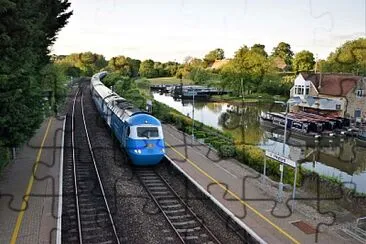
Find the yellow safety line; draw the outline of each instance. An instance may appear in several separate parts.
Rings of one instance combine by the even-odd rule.
[[[295,243],[300,244],[300,242],[293,238],[293,237],[280,227],[274,223],[266,217],[253,207],[249,205],[246,201],[242,200],[237,194],[233,192],[228,189],[214,178],[211,176],[192,161],[174,148],[173,146],[166,142],[167,146],[169,147],[180,156],[188,162],[195,168],[200,172],[207,177],[212,181],[218,185],[232,196],[237,199],[240,203],[244,205],[254,212],[256,214],[275,228],[275,229]]]
[[[25,208],[27,207],[27,203],[32,189],[34,178],[42,152],[45,141],[47,137],[52,120],[52,118],[51,118],[48,123],[40,148],[38,151],[35,164],[34,169],[30,178],[28,184],[21,207],[21,210],[18,215],[14,230],[13,231],[10,243],[15,244],[17,240],[18,235],[25,212]]]

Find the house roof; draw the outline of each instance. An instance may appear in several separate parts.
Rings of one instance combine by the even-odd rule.
[[[311,73],[301,73],[305,80],[311,81],[317,89],[320,94],[334,96],[346,96],[357,84],[357,83],[362,77],[348,74],[343,74]]]
[[[288,66],[285,62],[283,58],[277,57],[276,56],[273,60],[273,63],[275,67],[281,70],[285,70]]]
[[[215,62],[208,68],[211,69],[218,69],[223,68],[221,67],[230,61],[229,59],[224,59],[222,60],[215,60]]]

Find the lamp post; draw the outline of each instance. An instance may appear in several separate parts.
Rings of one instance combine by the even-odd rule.
[[[285,118],[284,131],[284,135],[282,153],[283,157],[285,157],[285,149],[287,133],[288,118],[286,117],[288,116],[289,104],[299,104],[301,101],[302,100],[298,97],[293,97],[295,98],[290,98],[287,102],[279,101],[275,101],[275,103],[286,104]],[[284,166],[283,162],[281,162],[280,169],[280,180],[277,198],[279,202],[282,202],[283,190],[283,176]],[[296,173],[295,176],[294,182],[293,199],[296,185]],[[297,171],[297,166],[295,170]]]

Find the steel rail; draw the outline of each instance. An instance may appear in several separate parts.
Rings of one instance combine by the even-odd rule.
[[[79,202],[78,195],[78,190],[77,181],[76,168],[75,149],[75,122],[75,106],[78,95],[80,91],[78,87],[73,103],[72,111],[71,124],[71,135],[72,133],[71,139],[72,155],[73,173],[74,185],[75,197],[75,201],[77,217],[79,243],[81,244],[83,243],[82,236],[82,230],[80,212]]]
[[[115,225],[109,206],[108,201],[107,201],[104,189],[99,173],[96,163],[96,162],[93,149],[91,143],[87,127],[85,118],[83,102],[83,95],[82,93],[81,100],[81,107],[83,122],[86,135],[88,144],[89,150],[91,154],[93,164],[98,181],[99,185],[108,214],[113,230],[115,238],[117,243],[120,244],[120,240],[119,240]]]
[[[154,195],[154,194],[141,176],[144,176],[141,174],[145,172],[156,174],[155,175],[156,177],[161,180],[165,187],[166,186],[168,191],[172,197],[178,201],[182,205],[184,209],[188,210],[189,214],[196,220],[200,227],[203,227],[204,231],[210,236],[215,243],[222,243],[217,238],[202,221],[192,210],[177,193],[163,177],[151,168],[142,168],[138,169],[138,167],[135,172],[136,172],[140,181],[146,190],[147,192],[160,210],[172,228],[175,233],[178,237],[182,243],[187,243],[186,242],[183,237],[184,237],[178,230],[167,214],[162,206]],[[144,172],[141,172],[141,170],[144,170]]]

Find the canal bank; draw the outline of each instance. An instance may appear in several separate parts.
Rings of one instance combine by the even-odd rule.
[[[366,150],[357,146],[352,138],[348,140],[338,141],[323,141],[316,145],[290,137],[285,146],[285,154],[290,158],[297,161],[302,164],[302,168],[308,173],[314,172],[322,175],[321,180],[326,180],[335,183],[339,190],[348,186],[346,202],[353,198],[358,200],[363,196],[354,192],[366,193],[366,189],[365,178],[366,180],[365,168]],[[260,127],[258,118],[261,111],[271,111],[275,110],[279,111],[281,107],[269,104],[264,104],[257,106],[246,106],[242,108],[223,103],[199,103],[195,102],[195,120],[199,121],[220,131],[225,135],[234,138],[235,143],[243,146],[245,152],[243,156],[250,154],[254,155],[254,161],[260,161],[261,167],[257,165],[253,165],[253,159],[245,163],[254,168],[259,172],[262,172],[263,159],[261,154],[261,150],[268,150],[281,153],[283,148],[283,136],[275,131],[267,131]],[[191,101],[176,101],[171,97],[162,95],[154,94],[155,100],[159,101],[182,113],[184,118],[191,117],[192,111],[192,105]],[[278,170],[278,165],[272,165],[272,170],[276,178]],[[287,171],[288,179],[291,179],[291,171]],[[202,137],[200,133],[195,137]],[[206,142],[207,138],[200,141]],[[229,116],[225,120],[225,114]]]

